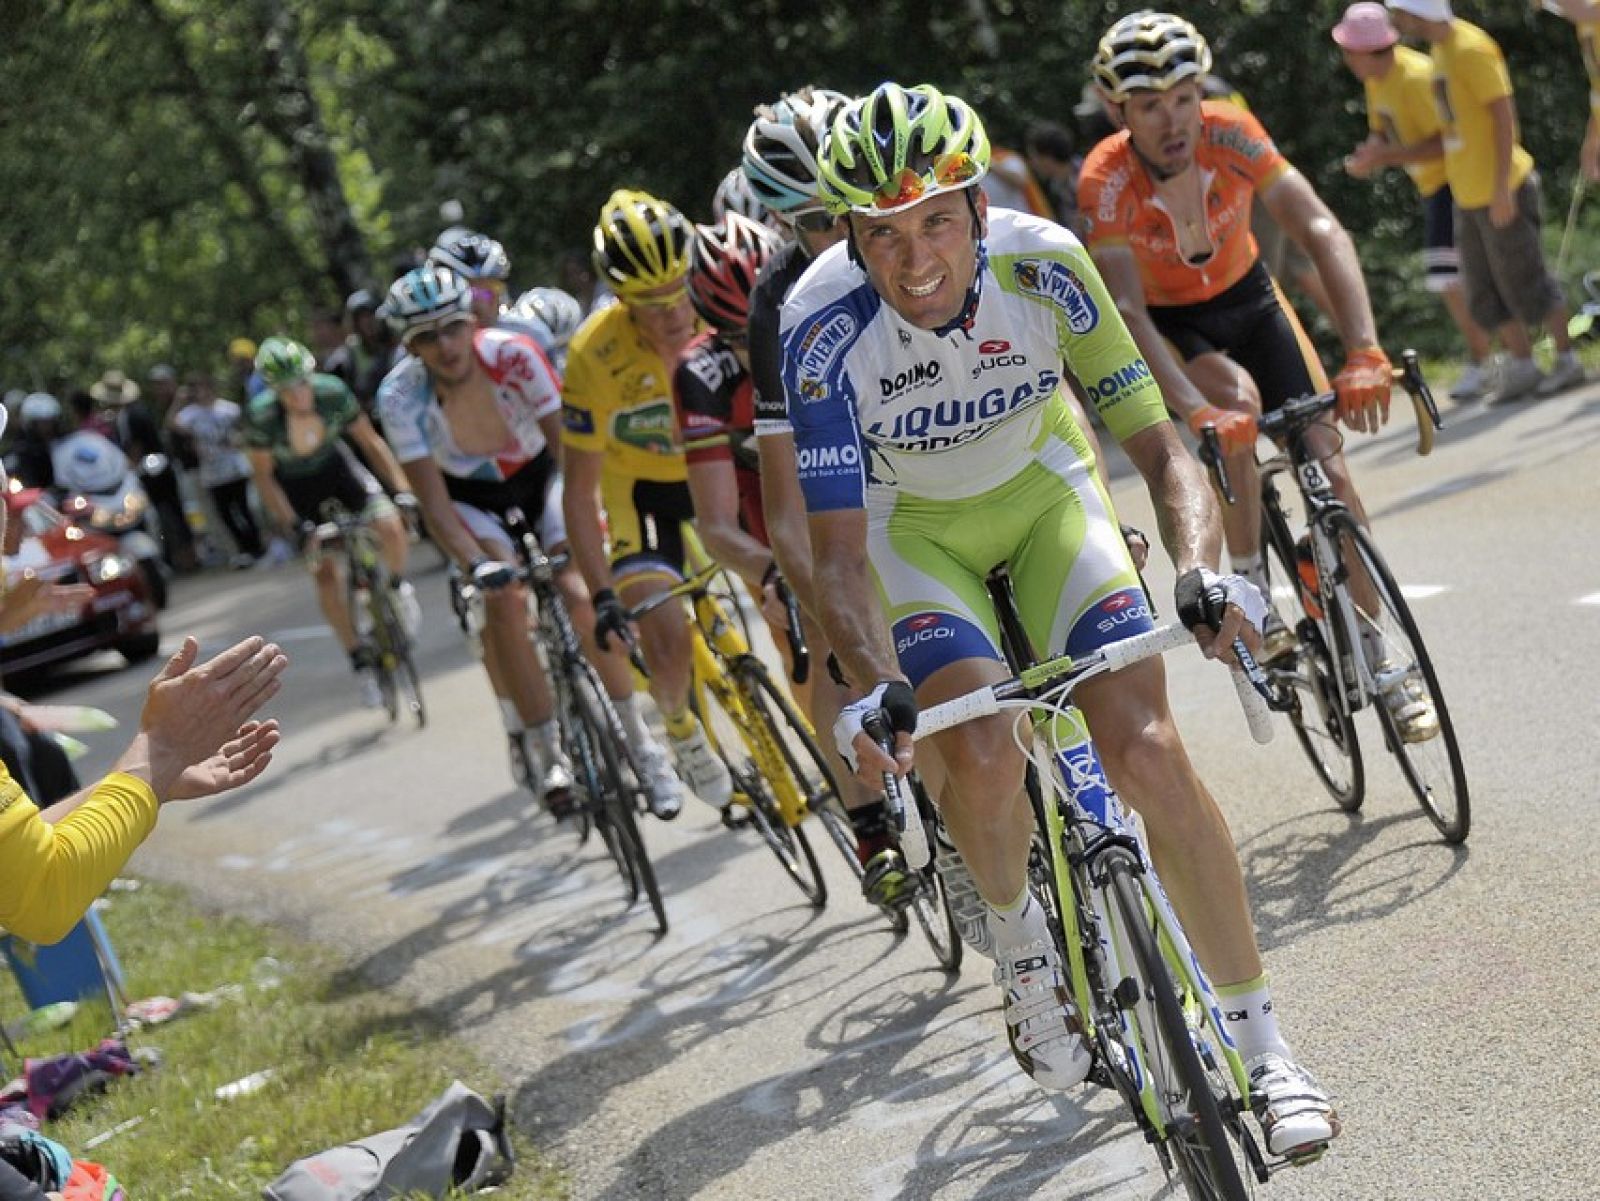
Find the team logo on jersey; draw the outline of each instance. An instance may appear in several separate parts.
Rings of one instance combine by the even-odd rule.
[[[903,329],[897,331],[900,346],[904,349],[909,349],[912,343],[912,337],[910,333]]]
[[[917,388],[938,383],[943,375],[942,364],[937,360],[931,360],[925,363],[919,363],[898,373],[891,378],[880,378],[881,402],[887,402]]]
[[[829,373],[850,343],[857,330],[856,318],[846,310],[836,308],[821,315],[803,335],[798,347],[798,382],[802,400],[824,400],[831,392],[826,381]]]
[[[987,356],[998,355],[1008,353],[1011,349],[1011,342],[999,339],[992,339],[980,342],[978,350],[980,355]]]
[[[567,405],[563,405],[562,415],[564,428],[574,433],[581,434],[593,434],[595,430],[594,417],[592,411]]]
[[[1093,396],[1103,399],[1110,399],[1119,393],[1152,376],[1146,360],[1140,357],[1114,373],[1103,377],[1087,389]]]
[[[1017,260],[1013,268],[1016,284],[1023,293],[1051,301],[1061,312],[1070,330],[1077,335],[1086,334],[1099,323],[1099,311],[1082,279],[1065,263],[1054,260],[1025,258]]]

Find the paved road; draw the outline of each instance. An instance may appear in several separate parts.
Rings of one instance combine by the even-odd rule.
[[[841,862],[827,862],[837,899],[813,913],[762,852],[697,810],[646,833],[669,897],[673,932],[657,943],[643,914],[621,912],[610,868],[509,789],[498,726],[479,677],[448,629],[440,574],[420,577],[430,624],[423,655],[433,721],[425,732],[395,731],[352,707],[353,689],[333,644],[317,631],[308,587],[288,570],[211,580],[182,590],[167,629],[197,631],[213,649],[242,631],[270,631],[296,655],[279,713],[289,734],[270,778],[240,795],[168,812],[137,866],[190,885],[217,904],[281,922],[349,953],[352,989],[394,989],[454,1019],[514,1082],[516,1118],[569,1169],[579,1198],[1145,1199],[1163,1194],[1153,1158],[1104,1096],[1047,1097],[1019,1078],[1003,1048],[993,988],[979,963],[946,979],[914,935],[898,943],[850,893]],[[1600,637],[1600,388],[1513,411],[1456,410],[1432,458],[1414,458],[1403,430],[1361,442],[1351,454],[1385,549],[1413,595],[1464,741],[1477,819],[1468,849],[1445,848],[1414,805],[1365,717],[1371,795],[1361,816],[1342,815],[1323,797],[1287,732],[1267,749],[1249,743],[1224,675],[1189,652],[1170,659],[1173,699],[1194,757],[1226,807],[1243,856],[1286,1031],[1339,1097],[1348,1132],[1325,1163],[1274,1181],[1266,1195],[1288,1200],[1477,1197],[1586,1201],[1600,1194],[1594,1159],[1600,957],[1594,932]],[[74,675],[69,695],[133,715],[141,677],[92,664]],[[1148,521],[1149,503],[1124,474],[1116,490],[1129,520]]]

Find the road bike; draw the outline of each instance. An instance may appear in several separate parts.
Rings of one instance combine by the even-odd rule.
[[[341,550],[346,560],[345,580],[348,612],[375,671],[385,709],[391,722],[397,722],[403,710],[411,714],[419,727],[425,726],[427,718],[418,671],[413,656],[414,643],[399,613],[395,592],[397,582],[382,558],[380,542],[370,523],[334,503],[324,508],[325,520],[314,528],[313,536],[322,552]]]
[[[1347,811],[1358,811],[1365,798],[1365,772],[1354,716],[1367,705],[1377,712],[1385,744],[1427,816],[1450,844],[1463,843],[1470,830],[1470,797],[1459,744],[1435,669],[1409,604],[1374,539],[1334,493],[1321,459],[1308,443],[1312,429],[1332,430],[1326,416],[1337,404],[1336,394],[1329,392],[1292,400],[1258,420],[1260,431],[1278,441],[1284,449],[1261,466],[1264,557],[1274,603],[1292,605],[1295,647],[1264,663],[1273,694],[1272,707],[1285,713],[1314,770],[1335,801]],[[1414,352],[1407,350],[1395,379],[1411,396],[1418,420],[1419,454],[1428,454],[1441,419]],[[1304,531],[1297,538],[1279,477],[1291,478],[1301,496],[1306,517]],[[1366,611],[1352,591],[1352,577],[1369,582],[1377,611]]]
[[[648,809],[643,784],[646,776],[600,677],[586,656],[556,578],[569,564],[568,553],[546,554],[520,508],[511,508],[501,519],[511,536],[517,559],[516,577],[528,587],[529,622],[536,635],[536,646],[553,691],[560,738],[572,768],[574,796],[573,814],[582,846],[591,832],[596,832],[622,879],[627,902],[630,907],[643,895],[651,908],[659,934],[666,934],[669,924],[663,897],[637,818]],[[468,583],[457,587],[470,621],[481,627],[481,603],[476,587]]]
[[[1193,642],[1181,624],[1164,627],[1113,643],[1079,659],[1063,656],[1036,664],[1017,614],[1008,576],[1000,569],[989,581],[1013,678],[925,710],[918,715],[917,739],[999,711],[1018,713],[1017,743],[1029,760],[1026,786],[1037,824],[1029,866],[1030,887],[1045,907],[1092,1057],[1089,1081],[1118,1092],[1169,1174],[1176,1172],[1191,1198],[1239,1201],[1288,1161],[1267,1156],[1244,1118],[1253,1104],[1249,1081],[1215,995],[1153,870],[1136,825],[1110,787],[1070,694],[1083,681]],[[1258,741],[1271,736],[1265,705],[1246,682],[1239,688]],[[899,787],[890,776],[885,783],[892,793]]]

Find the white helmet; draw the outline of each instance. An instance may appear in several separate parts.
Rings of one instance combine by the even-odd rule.
[[[505,280],[510,274],[509,260],[501,243],[485,235],[468,230],[445,230],[429,253],[428,260],[431,264],[448,268],[470,281],[485,279]]]
[[[62,414],[62,407],[56,396],[43,392],[34,392],[24,397],[19,408],[19,418],[25,424],[37,421],[59,420]]]
[[[818,193],[818,153],[836,114],[849,104],[848,96],[827,89],[807,87],[781,97],[775,104],[759,106],[744,141],[742,168],[758,199],[771,210],[784,214],[817,211],[823,208]]]
[[[512,307],[512,314],[539,319],[550,333],[555,347],[564,348],[583,320],[584,315],[581,305],[577,299],[562,289],[551,287],[535,287],[522,294]]]
[[[722,224],[730,213],[735,213],[761,225],[788,239],[790,231],[772,210],[762,203],[751,183],[741,168],[736,167],[728,172],[720,182],[713,197],[711,208],[713,223]]]

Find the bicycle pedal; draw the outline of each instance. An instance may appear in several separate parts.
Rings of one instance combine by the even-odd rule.
[[[749,810],[737,800],[721,808],[720,812],[721,822],[726,829],[733,830],[739,830],[751,826],[753,819]]]

